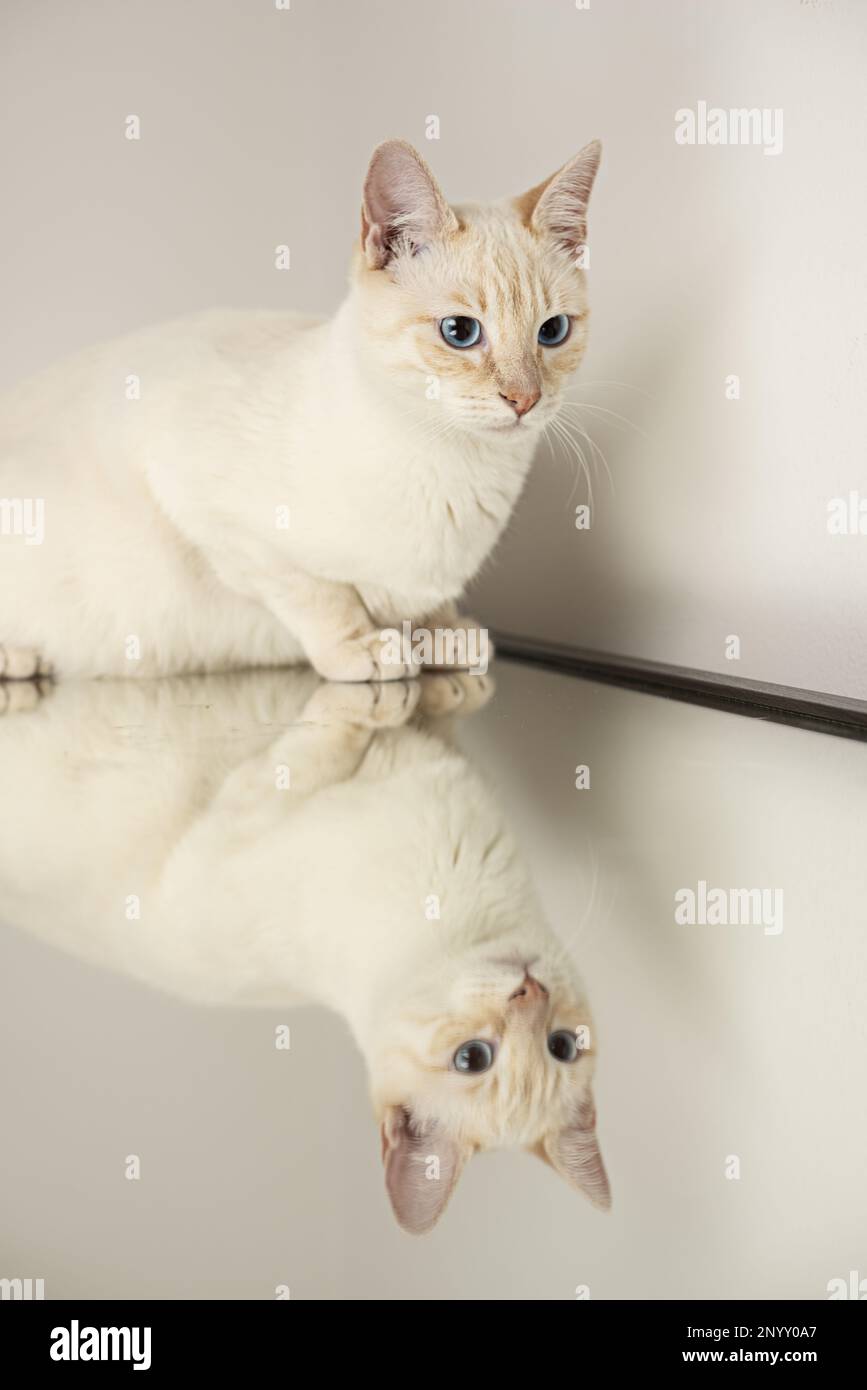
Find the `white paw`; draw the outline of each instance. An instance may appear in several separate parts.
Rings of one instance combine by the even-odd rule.
[[[493,661],[495,650],[486,630],[474,619],[465,615],[455,615],[451,618],[429,619],[422,625],[430,630],[434,644],[432,661],[425,663],[425,670],[474,670],[481,667],[486,670],[489,663]],[[436,648],[437,629],[454,634],[450,639],[441,638],[439,652]]]
[[[0,680],[0,718],[13,715],[32,712],[40,703],[44,695],[46,687],[38,681],[11,680],[7,681]]]
[[[392,659],[389,644],[383,642],[379,631],[375,630],[356,638],[348,639],[332,647],[320,650],[312,655],[312,663],[319,674],[328,680],[338,682],[377,682],[401,680],[418,674],[418,668]]]
[[[36,649],[27,647],[0,645],[0,681],[29,681],[41,676],[48,677],[53,673],[49,662],[44,661]]]
[[[441,717],[460,709],[462,714],[470,714],[481,708],[491,697],[495,688],[493,679],[490,675],[478,676],[466,672],[440,673],[432,672],[421,676],[421,698],[418,706],[421,713],[432,718]]]
[[[414,680],[401,682],[344,684],[336,683],[323,683],[311,696],[301,716],[302,722],[328,725],[336,723],[348,723],[364,728],[398,727],[409,719],[420,701],[420,684]]]

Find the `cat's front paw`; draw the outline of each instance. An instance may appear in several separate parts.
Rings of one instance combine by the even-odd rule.
[[[479,672],[483,674],[494,657],[494,646],[489,637],[488,630],[470,616],[444,611],[427,619],[421,630],[428,633],[427,643],[420,646],[424,667],[430,670],[447,670]]]
[[[408,665],[396,657],[393,648],[394,644],[383,637],[378,629],[353,638],[347,639],[330,647],[320,649],[311,654],[311,662],[317,672],[327,680],[337,682],[376,682],[401,680],[418,674],[418,667],[412,663]]]
[[[442,672],[432,672],[421,676],[421,696],[418,710],[425,716],[438,718],[460,711],[461,714],[472,714],[485,705],[494,693],[495,685],[492,677],[488,675],[475,675],[465,672],[446,673]]]
[[[36,709],[52,688],[51,682],[40,679],[29,680],[0,681],[0,719],[8,716],[29,713]]]
[[[347,724],[369,729],[398,727],[408,721],[418,704],[421,692],[420,682],[405,681],[400,683],[356,683],[352,685],[325,682],[319,686],[310,698],[301,716],[301,722],[324,725]]]
[[[0,681],[32,681],[40,677],[48,679],[53,675],[51,664],[45,660],[35,648],[0,644]]]

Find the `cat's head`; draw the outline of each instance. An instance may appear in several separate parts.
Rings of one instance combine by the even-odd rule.
[[[491,946],[462,965],[458,974],[445,962],[386,1023],[370,1060],[374,1105],[380,1121],[386,1186],[397,1221],[415,1235],[429,1231],[442,1214],[466,1162],[476,1153],[497,1148],[522,1148],[540,1157],[599,1208],[610,1206],[609,1187],[595,1133],[595,1111],[591,1085],[595,1063],[595,1036],[583,990],[565,960],[545,954],[526,960]]]
[[[374,151],[364,187],[360,251],[356,264],[355,295],[360,309],[366,364],[382,368],[391,384],[402,387],[447,424],[486,438],[518,441],[540,431],[556,414],[566,382],[581,361],[586,347],[588,308],[585,279],[587,206],[602,150],[598,141],[591,142],[556,174],[520,197],[494,204],[450,207],[421,156],[404,141],[387,141]]]

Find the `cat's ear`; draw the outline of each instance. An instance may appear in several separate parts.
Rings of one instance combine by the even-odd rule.
[[[408,244],[415,253],[436,237],[458,229],[458,223],[428,167],[412,146],[401,140],[390,140],[378,146],[372,156],[364,185],[361,224],[361,243],[368,265],[373,269],[380,269],[388,263],[399,244]]]
[[[517,200],[517,204],[523,218],[534,231],[555,241],[558,246],[573,256],[586,241],[588,204],[601,157],[601,142],[594,140],[587,144],[578,155],[550,178]]]
[[[594,1106],[589,1102],[582,1106],[571,1123],[560,1131],[548,1135],[535,1151],[556,1170],[569,1184],[582,1192],[598,1209],[607,1210],[611,1205],[610,1189],[596,1135]]]
[[[435,1225],[447,1205],[470,1151],[451,1137],[438,1124],[420,1126],[403,1106],[392,1106],[387,1110],[382,1126],[382,1148],[386,1187],[395,1217],[402,1228],[412,1234],[425,1234]]]

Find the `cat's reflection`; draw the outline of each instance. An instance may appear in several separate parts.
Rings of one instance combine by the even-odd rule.
[[[564,948],[543,919],[528,874],[499,806],[449,738],[454,715],[483,703],[491,683],[473,676],[431,675],[411,683],[353,686],[320,684],[314,674],[295,671],[143,682],[61,684],[40,701],[32,687],[7,687],[5,717],[0,720],[0,917],[83,957],[198,1002],[220,1004],[318,1001],[345,1016],[366,1059],[382,1144],[386,1186],[397,1220],[410,1232],[427,1232],[441,1215],[465,1163],[477,1151],[518,1145],[536,1153],[600,1207],[609,1205],[608,1186],[595,1134],[593,1030],[584,989]]]

